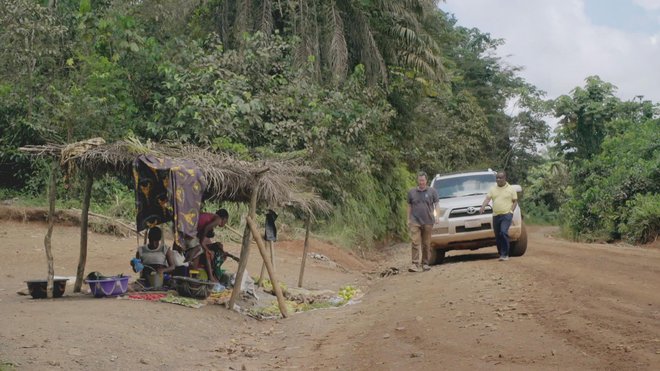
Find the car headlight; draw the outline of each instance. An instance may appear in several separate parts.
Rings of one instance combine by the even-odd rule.
[[[447,209],[445,208],[440,207],[436,207],[434,210],[434,218],[436,222],[439,222],[444,215]]]

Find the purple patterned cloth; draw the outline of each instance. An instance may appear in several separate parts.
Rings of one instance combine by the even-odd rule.
[[[175,227],[175,239],[182,247],[184,235],[196,236],[196,230],[203,193],[207,184],[206,180],[200,169],[192,161],[165,159],[150,155],[141,155],[134,161],[133,174],[135,183],[137,216],[136,217],[136,224],[139,231],[164,223],[173,221]]]

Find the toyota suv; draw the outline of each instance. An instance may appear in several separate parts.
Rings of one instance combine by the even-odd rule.
[[[490,188],[496,184],[496,172],[489,169],[488,171],[458,173],[442,175],[436,175],[432,181],[431,185],[437,192],[439,196],[439,202],[435,210],[435,223],[433,227],[431,239],[431,255],[429,261],[436,264],[441,264],[448,250],[466,249],[474,250],[485,247],[495,246],[495,237],[492,224],[492,205],[486,206],[483,214],[479,213],[482,204]],[[509,256],[521,256],[525,253],[527,246],[527,237],[525,228],[522,219],[519,205],[514,212],[512,224],[509,230],[510,244]],[[521,193],[521,186],[513,185],[517,192]]]

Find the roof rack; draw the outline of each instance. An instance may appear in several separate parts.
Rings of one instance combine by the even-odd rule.
[[[490,168],[486,169],[488,170],[467,170],[451,172],[447,173],[437,174],[434,177],[446,176],[462,174],[473,173],[486,173],[486,172],[490,173],[494,173],[497,171],[495,171]]]

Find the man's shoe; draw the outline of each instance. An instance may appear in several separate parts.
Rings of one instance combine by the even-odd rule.
[[[504,261],[504,257],[502,256],[500,256],[498,260],[500,261]]]
[[[408,270],[410,272],[419,272],[421,271],[419,267],[420,266],[415,265],[411,265]]]
[[[507,256],[500,256],[499,261],[508,261],[509,259],[509,257]]]
[[[423,270],[424,271],[428,271],[432,268],[430,266],[425,264],[425,266],[424,264],[422,268]]]

